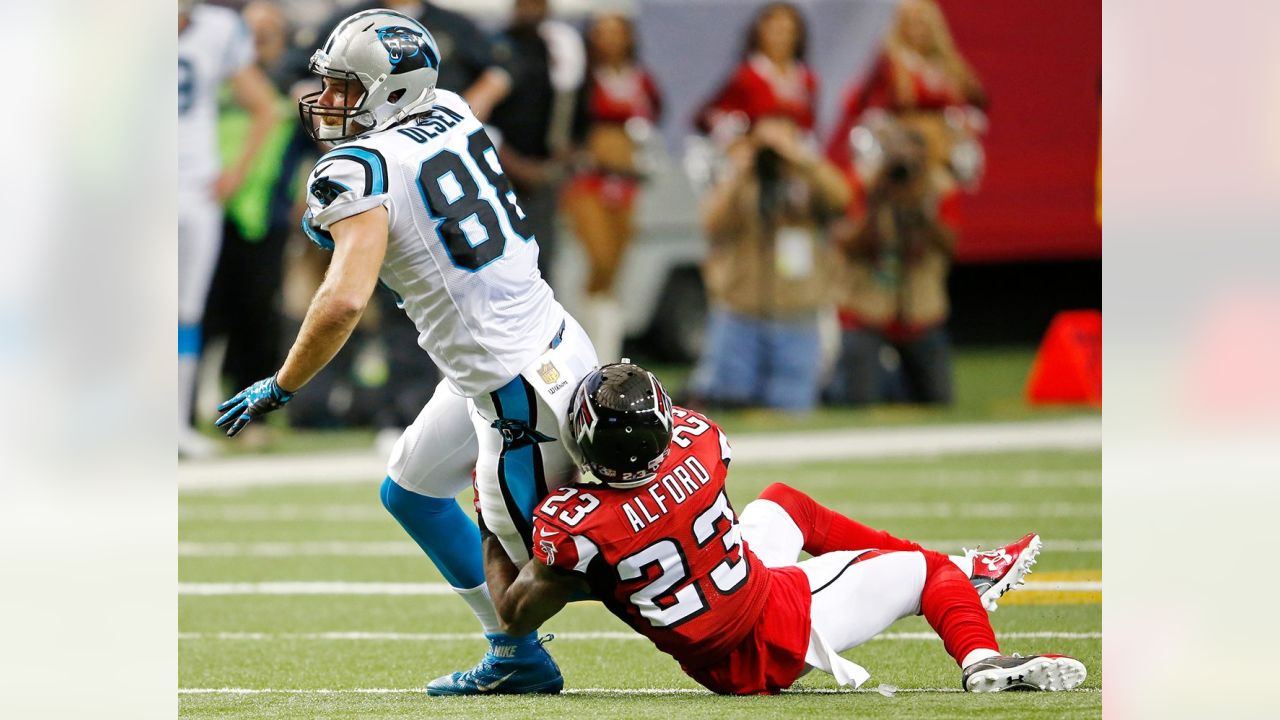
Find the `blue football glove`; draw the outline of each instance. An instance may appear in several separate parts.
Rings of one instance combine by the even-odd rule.
[[[292,398],[294,393],[282,390],[273,376],[255,383],[218,406],[218,411],[226,411],[224,415],[215,422],[216,427],[225,429],[227,437],[233,437],[254,418],[280,408]]]

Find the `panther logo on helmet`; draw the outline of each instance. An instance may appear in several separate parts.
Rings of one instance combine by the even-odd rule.
[[[432,52],[422,33],[404,26],[385,26],[376,29],[377,36],[387,51],[392,68],[390,75],[400,74],[426,67],[437,67],[439,62]]]

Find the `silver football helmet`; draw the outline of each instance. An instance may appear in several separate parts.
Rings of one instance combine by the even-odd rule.
[[[319,104],[323,90],[304,95],[299,101],[299,113],[304,126],[314,139],[329,142],[343,142],[364,133],[385,129],[410,116],[430,109],[434,103],[440,58],[438,47],[430,32],[417,21],[401,13],[385,9],[373,9],[354,14],[337,25],[322,47],[312,55],[309,66],[311,72],[321,77],[358,83],[363,93],[352,107]]]

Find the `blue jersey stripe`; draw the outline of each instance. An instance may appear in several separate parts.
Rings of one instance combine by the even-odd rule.
[[[366,182],[364,190],[365,196],[382,194],[386,192],[387,165],[382,155],[377,151],[361,147],[348,145],[332,150],[321,158],[317,165],[330,160],[344,158],[354,160],[366,168]]]
[[[506,495],[519,509],[522,517],[513,519],[530,523],[537,498],[537,479],[535,465],[535,453],[539,452],[535,443],[523,447],[503,450],[499,468],[499,481]],[[494,393],[501,419],[519,420],[533,426],[533,416],[523,378],[518,376]]]

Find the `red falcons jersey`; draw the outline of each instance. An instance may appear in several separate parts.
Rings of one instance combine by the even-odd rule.
[[[757,629],[769,597],[773,575],[744,545],[724,484],[731,450],[720,428],[698,413],[674,406],[671,451],[652,481],[630,490],[581,484],[560,489],[547,496],[534,512],[534,555],[537,561],[585,577],[593,591],[613,613],[691,671],[725,660]],[[802,630],[807,639],[807,592]]]

